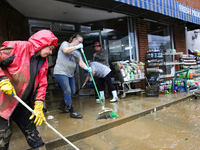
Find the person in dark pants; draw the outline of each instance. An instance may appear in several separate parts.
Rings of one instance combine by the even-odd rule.
[[[95,53],[93,55],[93,60],[98,62],[109,67],[108,59],[108,55],[106,50],[103,48],[99,42],[95,42],[93,46],[95,51]],[[105,81],[103,85],[105,93],[105,97],[108,98],[110,97],[110,93],[107,83],[106,85]],[[98,77],[94,77],[96,83],[97,83],[99,82]]]
[[[9,147],[9,142],[11,138],[12,130],[12,120],[15,121],[18,126],[26,137],[27,142],[32,149],[37,150],[46,150],[45,146],[38,131],[37,130],[36,125],[40,125],[46,121],[43,112],[43,103],[45,99],[47,84],[47,79],[48,63],[47,56],[52,53],[56,46],[58,40],[51,31],[47,30],[41,30],[32,35],[27,41],[5,41],[0,48],[0,109],[0,150],[7,150]],[[17,95],[28,105],[33,108],[37,116],[37,117],[33,114],[28,110],[13,97],[12,94]],[[36,118],[33,120],[31,119]]]
[[[97,76],[99,78],[98,80],[99,82],[97,83],[97,87],[100,94],[101,100],[104,101],[105,101],[104,91],[103,84],[105,81],[112,92],[113,98],[113,99],[110,100],[110,102],[115,102],[119,101],[119,99],[117,95],[117,91],[115,89],[114,85],[112,84],[111,77],[111,69],[108,67],[107,66],[95,61],[91,62],[90,61],[89,65],[92,69],[92,74],[93,76]],[[90,76],[89,72],[82,86],[83,87],[85,86],[88,81],[90,77]],[[99,103],[99,99],[96,99],[96,102]]]

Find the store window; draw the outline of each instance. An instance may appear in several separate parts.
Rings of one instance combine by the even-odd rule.
[[[149,49],[150,51],[155,50],[160,50],[161,53],[164,54],[167,52],[170,52],[173,48],[171,30],[171,26],[168,25],[151,22],[147,22],[148,41]],[[174,62],[174,55],[163,55],[163,60],[161,61],[165,62],[162,64],[166,64],[166,65],[161,66],[158,67],[163,70],[163,74],[159,77],[164,77],[164,78],[168,77],[172,77],[174,75],[175,69],[175,65],[167,65],[167,64],[173,63],[170,62]],[[169,62],[171,63],[167,63],[168,62]]]
[[[92,22],[81,24],[81,32],[85,32],[85,34],[90,33],[87,35],[92,35],[86,37],[88,38],[84,38],[84,42],[86,46],[92,45],[96,40],[100,41],[104,49],[108,52],[109,60],[110,61],[119,61],[124,60],[137,59],[136,55],[135,36],[134,31],[134,27],[133,22],[134,24],[133,18],[127,17],[121,17],[123,18],[118,18],[93,22]],[[89,32],[93,31],[92,32],[96,31],[101,33],[100,34],[96,34],[97,38]]]
[[[151,22],[147,22],[148,41],[149,49],[152,50],[156,49],[159,50],[163,50],[172,49],[171,33],[171,29],[169,25],[165,25],[157,23]]]

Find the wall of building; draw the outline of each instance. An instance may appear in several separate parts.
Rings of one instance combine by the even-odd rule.
[[[148,44],[147,27],[147,24],[145,20],[137,18],[136,21],[136,29],[138,41],[139,58],[139,60],[142,62],[146,62],[146,53],[149,49]],[[141,88],[140,86],[142,85],[142,87],[145,87],[145,80],[142,80],[142,82],[137,84],[136,83],[136,87],[140,87]]]
[[[185,31],[185,27],[183,26],[174,25],[173,28],[173,32],[174,44],[174,48],[175,48],[177,52],[184,52],[182,53],[187,54],[186,47],[186,38]]]
[[[200,41],[199,43],[200,39],[200,29],[192,31],[187,31],[186,37],[188,38],[186,40],[187,44],[187,49],[196,50],[200,50]]]
[[[1,0],[0,3],[0,21],[1,19],[0,28],[0,44],[7,40],[28,40],[29,36],[28,21],[26,17],[25,17],[15,10],[8,4],[3,0]]]
[[[138,41],[139,56],[139,60],[143,62],[146,62],[146,53],[149,49],[148,44],[147,27],[147,25],[146,21],[143,20],[138,18],[137,20],[136,18],[136,29]],[[185,31],[185,27],[182,25],[173,25],[172,28],[173,31],[174,47],[175,48],[177,52],[183,52],[184,54],[188,53],[186,51],[186,42]],[[145,81],[142,81],[142,88],[143,87],[145,87]],[[135,85],[137,87],[141,86],[139,83]]]
[[[200,0],[174,0],[176,1],[183,4],[191,7],[195,9],[200,10]]]

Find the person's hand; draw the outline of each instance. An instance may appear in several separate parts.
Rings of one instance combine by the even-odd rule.
[[[92,72],[92,68],[90,67],[85,66],[85,68],[84,69],[89,72]]]
[[[94,58],[96,55],[96,53],[94,53],[93,56]]]
[[[46,122],[46,120],[43,113],[43,101],[37,100],[35,102],[34,111],[36,114],[36,119],[35,117],[34,123],[36,123],[36,125],[40,125],[44,122]],[[32,120],[35,116],[33,112],[29,119],[31,120],[31,118]]]
[[[74,47],[77,49],[82,49],[83,48],[83,44],[81,43],[77,45]]]
[[[1,81],[0,84],[0,90],[4,93],[8,95],[12,95],[12,92],[15,96],[16,94],[16,92],[13,85],[11,83],[9,79],[5,79]]]
[[[83,89],[86,85],[86,83],[83,83],[82,87]]]

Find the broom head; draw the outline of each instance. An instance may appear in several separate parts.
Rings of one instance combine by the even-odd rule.
[[[111,109],[109,108],[105,108],[103,109],[99,112],[97,117],[96,120],[101,119],[114,118],[118,117],[118,115]]]

